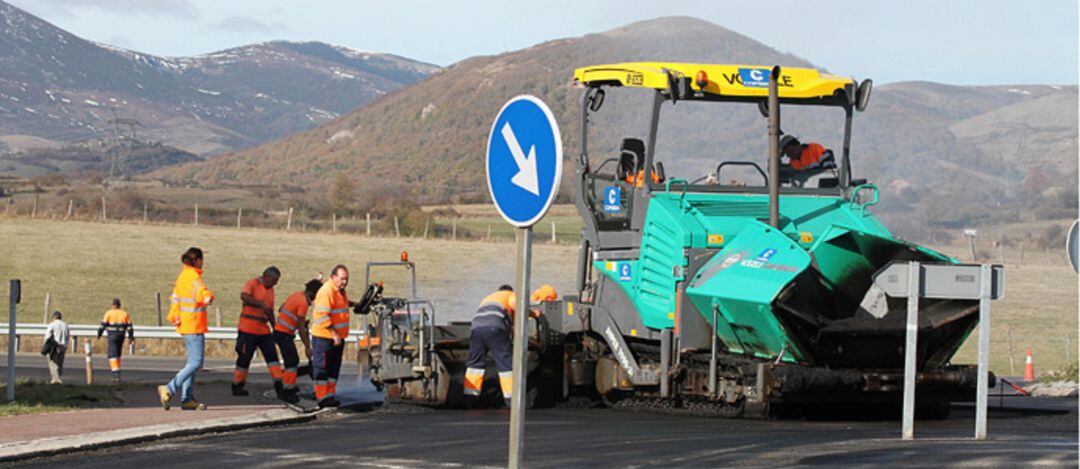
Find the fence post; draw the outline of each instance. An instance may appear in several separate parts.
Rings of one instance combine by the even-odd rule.
[[[557,242],[556,225],[556,224],[553,220],[551,223],[551,243],[554,244]]]
[[[286,231],[290,231],[291,229],[293,213],[293,207],[289,207],[288,214]]]
[[[1010,375],[1015,375],[1015,366],[1013,354],[1013,346],[1011,334],[1011,327],[1007,327],[1006,332],[1007,350],[1009,362],[1010,370]]]
[[[332,218],[332,232],[336,233],[337,221],[336,217],[336,213],[333,213]]]
[[[1005,250],[1005,243],[1003,242],[999,242],[999,256],[1001,260],[1002,264],[1003,264],[1007,263],[1006,259]]]
[[[216,306],[215,310],[216,314],[216,322],[215,322],[217,327],[221,327],[222,319],[221,307],[220,306]]]
[[[106,196],[103,195],[101,199],[102,205],[102,222],[103,222],[107,221],[106,200]]]
[[[38,206],[39,196],[39,195],[35,193],[30,217],[31,219],[35,218]]]
[[[456,240],[457,228],[457,218],[453,218],[452,221],[452,240]]]
[[[238,208],[237,215],[237,229],[241,228],[242,206],[241,208]]]
[[[371,215],[370,213],[366,213],[366,236],[371,236]]]
[[[49,317],[51,306],[51,293],[47,292],[45,296],[44,304],[43,323],[46,324],[50,323]]]
[[[1070,368],[1072,364],[1071,361],[1071,335],[1067,333],[1065,336],[1065,350],[1066,366]]]
[[[398,219],[396,216],[393,218],[394,222],[395,234],[396,237],[400,237],[400,233]]]
[[[73,199],[69,199],[68,209],[66,219],[71,217],[73,213]]]
[[[1024,243],[1021,239],[1019,247],[1020,250],[1019,255],[1019,262],[1021,265],[1024,264]]]
[[[162,327],[163,323],[162,312],[161,293],[156,291],[155,297],[156,301],[157,315],[157,325]]]
[[[148,203],[144,201],[143,222],[145,225],[148,221]]]
[[[487,230],[486,239],[488,242],[492,241],[491,227],[490,223],[487,227]]]
[[[8,215],[10,211],[13,201],[11,198],[8,198],[5,211],[5,215]]]
[[[972,258],[972,262],[976,262],[978,261],[977,257],[976,246],[975,248],[974,236],[968,236],[969,244]]]
[[[426,219],[424,229],[423,238],[426,239],[428,238],[429,224],[430,219]]]

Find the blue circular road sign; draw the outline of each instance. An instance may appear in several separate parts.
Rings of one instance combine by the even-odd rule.
[[[545,214],[557,195],[562,171],[562,152],[561,135],[553,114],[543,101],[531,95],[520,95],[507,102],[500,111],[493,124],[488,140],[486,159],[486,168],[489,191],[498,211],[509,223],[518,227],[532,226]]]

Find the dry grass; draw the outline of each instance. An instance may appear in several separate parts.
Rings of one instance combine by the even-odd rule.
[[[156,324],[153,292],[168,293],[179,267],[178,256],[187,246],[196,245],[207,249],[206,281],[218,294],[225,325],[234,325],[239,311],[239,290],[244,282],[272,263],[285,272],[278,294],[281,299],[317,272],[326,272],[339,261],[353,267],[353,295],[360,294],[364,263],[371,260],[396,260],[404,248],[418,265],[419,295],[436,301],[441,321],[468,319],[480,298],[501,283],[512,281],[514,244],[507,243],[386,238],[234,228],[89,223],[17,219],[0,220],[0,273],[23,279],[24,292],[18,320],[29,322],[42,321],[44,293],[52,292],[54,309],[62,309],[71,323],[96,323],[112,297],[120,296],[138,324]],[[1024,352],[1028,346],[1034,350],[1037,371],[1066,368],[1066,335],[1070,336],[1070,359],[1076,364],[1078,318],[1077,277],[1056,251],[1028,250],[1024,265],[1007,264],[1007,296],[993,305],[992,369],[999,374],[1010,374],[1006,332],[1011,333],[1016,372],[1023,373]],[[561,292],[570,293],[577,251],[576,245],[535,245],[533,283],[550,282]],[[959,363],[972,363],[976,354],[974,333],[955,360]],[[401,291],[404,275],[382,275],[392,291]],[[958,244],[938,248],[966,260],[966,245]],[[7,297],[6,277],[0,286],[0,298]],[[484,215],[470,212],[474,220]]]

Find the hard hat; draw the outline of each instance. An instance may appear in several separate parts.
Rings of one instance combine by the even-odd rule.
[[[531,303],[538,304],[547,301],[554,301],[558,299],[557,291],[550,285],[544,284],[533,292],[530,298]]]

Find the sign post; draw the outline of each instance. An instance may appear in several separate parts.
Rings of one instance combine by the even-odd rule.
[[[527,359],[527,323],[529,303],[532,234],[532,226],[544,216],[556,197],[562,172],[562,144],[558,126],[550,109],[538,98],[527,94],[510,99],[500,111],[493,124],[489,135],[486,157],[486,168],[489,191],[496,208],[507,222],[516,227],[515,277],[516,301],[514,318],[513,361],[508,467],[521,468],[524,449],[524,429]]]
[[[21,281],[17,279],[10,280],[9,295],[9,313],[8,336],[7,341],[8,345],[7,366],[7,401],[14,401],[15,397],[15,355],[17,351],[15,346],[17,305],[21,299]]]
[[[919,298],[978,300],[979,310],[979,333],[976,396],[975,439],[983,441],[986,437],[987,404],[989,381],[989,361],[991,310],[990,301],[1003,298],[1005,285],[1003,266],[997,265],[951,264],[910,262],[895,261],[874,275],[874,283],[890,297],[907,299],[907,319],[903,397],[902,440],[914,439],[915,389],[917,369],[916,356],[918,329]]]

